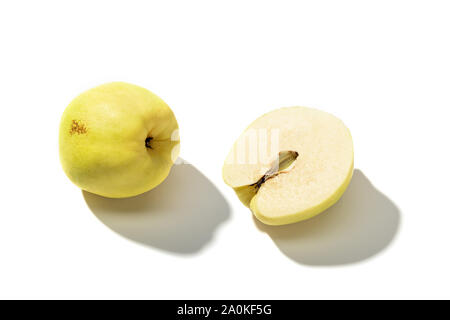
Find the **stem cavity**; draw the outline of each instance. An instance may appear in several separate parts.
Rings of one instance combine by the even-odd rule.
[[[153,137],[147,137],[145,141],[145,145],[147,149],[148,148],[153,149],[151,145],[151,141],[153,140]]]

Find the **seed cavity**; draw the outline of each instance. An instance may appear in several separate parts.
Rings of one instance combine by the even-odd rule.
[[[288,171],[291,167],[298,156],[298,152],[294,151],[283,151],[279,153],[278,158],[274,162],[271,168],[255,183],[251,185],[259,189],[263,183],[281,173]]]
[[[240,187],[235,190],[238,196],[243,203],[247,206],[249,206],[252,199],[257,193],[262,185],[268,180],[280,174],[285,173],[292,169],[294,165],[295,161],[299,156],[298,152],[294,151],[283,151],[278,153],[278,157],[273,163],[272,167],[256,182],[250,185]]]

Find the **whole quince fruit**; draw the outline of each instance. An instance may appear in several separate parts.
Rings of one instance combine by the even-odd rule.
[[[72,182],[82,189],[105,197],[116,198],[131,197],[145,192],[159,185],[168,175],[179,153],[179,144],[178,125],[173,112],[165,102],[153,93],[139,86],[121,82],[115,82],[98,86],[81,94],[72,101],[65,110],[60,124],[59,141],[60,158],[64,171]]]

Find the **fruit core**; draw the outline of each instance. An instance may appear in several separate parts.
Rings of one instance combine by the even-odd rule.
[[[278,157],[273,163],[270,169],[256,182],[252,184],[239,187],[235,190],[238,196],[243,203],[247,206],[249,206],[251,201],[256,195],[263,184],[268,180],[282,173],[286,173],[290,171],[294,166],[294,164],[299,155],[297,151],[283,151],[278,153]]]
[[[250,185],[250,186],[254,187],[258,190],[261,186],[264,183],[268,180],[276,176],[281,173],[287,172],[292,169],[293,165],[299,154],[295,151],[283,151],[279,153],[278,158],[274,162],[272,166],[257,182]]]

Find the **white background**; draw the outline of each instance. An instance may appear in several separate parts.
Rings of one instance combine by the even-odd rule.
[[[450,50],[450,3],[443,1],[124,1],[1,1],[0,6],[0,95],[1,121],[0,298],[422,298],[449,298],[450,242],[449,182]],[[304,223],[276,229],[260,226],[221,179],[221,165],[232,144],[249,123],[268,110],[294,105],[312,106],[335,114],[349,126],[355,143],[355,178],[341,201],[326,214]],[[58,160],[58,132],[60,118],[65,107],[77,94],[98,84],[120,80],[142,85],[161,96],[175,112],[181,129],[181,157],[193,165],[176,166],[162,186],[139,198],[113,202],[84,194],[65,177]]]

